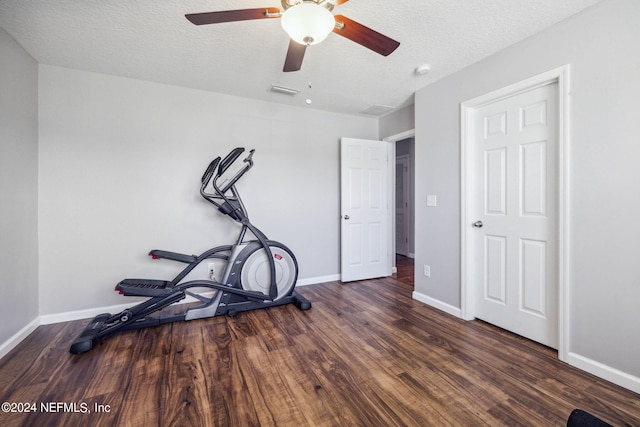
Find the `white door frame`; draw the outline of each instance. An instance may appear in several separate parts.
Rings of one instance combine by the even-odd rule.
[[[415,129],[411,129],[385,138],[382,140],[388,142],[388,154],[390,161],[390,172],[389,172],[391,179],[388,180],[388,193],[389,201],[395,201],[395,178],[396,168],[395,164],[396,150],[396,142],[410,138],[415,137]],[[397,272],[395,261],[395,257],[396,249],[395,245],[396,233],[395,208],[395,203],[389,203],[388,216],[389,214],[389,232],[390,240],[389,257],[390,264],[394,273]]]
[[[558,244],[558,290],[559,294],[558,309],[558,355],[560,360],[567,361],[569,352],[570,322],[570,297],[569,258],[569,136],[569,97],[570,93],[568,64],[506,87],[461,103],[461,232],[461,317],[467,321],[475,318],[473,290],[468,266],[473,257],[473,247],[470,243],[468,224],[474,221],[471,216],[474,172],[471,168],[473,164],[472,145],[474,137],[473,110],[483,106],[531,89],[554,83],[558,83],[558,157],[559,161],[558,182]]]

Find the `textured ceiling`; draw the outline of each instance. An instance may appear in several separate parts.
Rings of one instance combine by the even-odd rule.
[[[281,7],[278,0],[0,0],[0,26],[40,63],[91,71],[330,111],[357,114],[375,105],[386,105],[398,108],[412,103],[413,92],[441,78],[542,30],[598,2],[594,0],[353,0],[334,8],[334,13],[343,15],[401,42],[400,47],[388,57],[381,56],[345,38],[332,34],[322,43],[308,48],[300,72],[288,73],[281,72],[288,45],[288,38],[277,19],[237,22],[195,27],[183,17],[187,13],[192,13],[260,7]],[[300,94],[293,96],[270,92],[271,84],[298,89]],[[431,72],[418,77],[413,71],[420,64],[431,64]],[[306,98],[313,100],[309,107],[305,103]]]

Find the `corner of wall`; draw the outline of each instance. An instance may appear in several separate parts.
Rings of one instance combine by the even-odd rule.
[[[36,61],[14,40],[4,30],[0,29],[0,55],[4,64],[0,69],[0,91],[10,102],[0,103],[0,150],[3,154],[0,158],[0,194],[2,198],[0,213],[0,266],[3,276],[0,286],[3,296],[0,300],[0,356],[5,354],[38,326],[38,230],[37,209],[38,143],[38,70]]]

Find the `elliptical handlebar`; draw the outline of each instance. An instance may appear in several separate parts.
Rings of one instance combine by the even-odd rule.
[[[254,164],[252,159],[255,149],[251,149],[247,157],[242,161],[247,164],[235,173],[235,174],[221,189],[216,181],[231,167],[246,149],[239,147],[234,149],[223,159],[218,157],[211,162],[202,176],[202,183],[200,193],[205,199],[220,208],[221,204],[214,202],[214,198],[228,202],[230,198],[226,194],[248,170],[252,168]],[[205,190],[211,181],[216,194],[209,193]]]
[[[218,176],[221,176],[240,156],[245,150],[243,147],[237,147],[230,152],[220,163],[218,169]]]
[[[255,149],[251,149],[248,156],[242,161],[247,164],[234,175],[234,176],[220,191],[223,195],[232,187],[233,187],[238,180],[247,172],[252,168],[254,164],[252,159]],[[214,181],[214,188],[218,189],[216,185],[216,180],[223,174],[226,169],[220,172],[222,165],[222,163],[219,168],[219,172]],[[238,157],[233,160],[235,161]],[[226,167],[228,168],[230,165]]]
[[[207,183],[208,184],[212,177],[221,159],[222,158],[218,157],[211,162],[205,171],[201,179],[202,184],[203,184],[205,188]]]

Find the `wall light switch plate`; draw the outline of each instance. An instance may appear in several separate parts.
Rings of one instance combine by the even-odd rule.
[[[424,265],[424,270],[423,272],[424,276],[429,277],[431,276],[431,270],[429,265]]]
[[[427,206],[430,207],[436,207],[437,205],[437,196],[435,195],[427,195]]]

